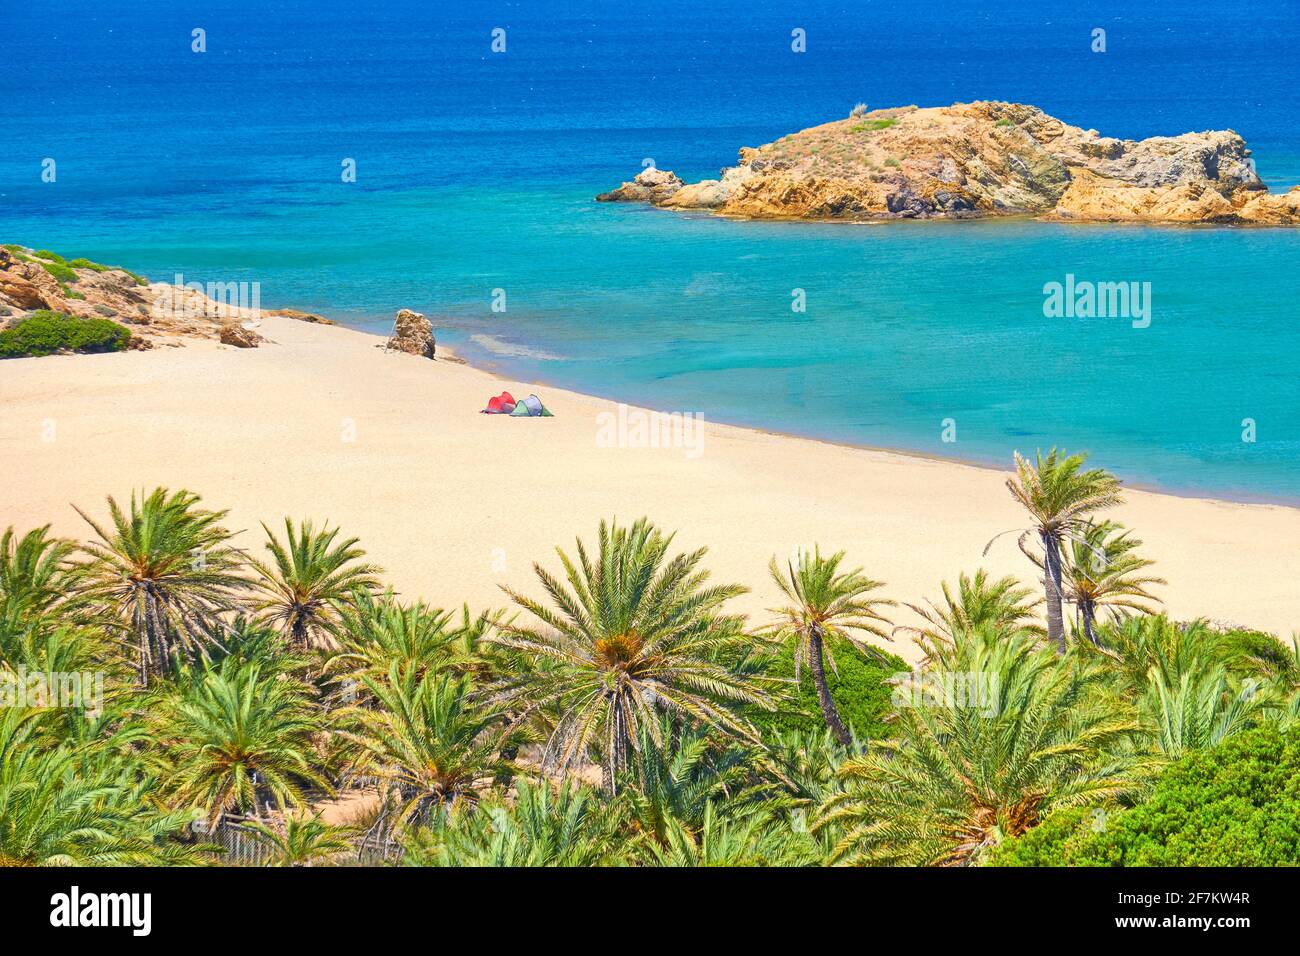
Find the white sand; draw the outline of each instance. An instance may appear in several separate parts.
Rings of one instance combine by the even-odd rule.
[[[677,534],[682,549],[707,545],[714,576],[754,588],[735,607],[761,617],[777,598],[765,571],[769,558],[818,541],[824,550],[847,549],[851,562],[886,583],[885,596],[911,602],[937,595],[939,582],[986,565],[995,574],[1011,572],[1036,585],[1035,570],[1006,535],[985,559],[980,553],[992,535],[1027,523],[997,471],[886,452],[845,447],[707,423],[701,453],[682,448],[602,447],[600,413],[617,412],[615,404],[549,387],[520,385],[467,366],[383,353],[375,336],[268,316],[261,330],[271,341],[252,351],[203,342],[139,353],[0,361],[0,527],[52,523],[57,533],[83,537],[88,531],[69,503],[105,516],[104,495],[127,499],[132,489],[160,485],[197,491],[209,506],[227,508],[241,546],[262,551],[260,520],[277,527],[283,516],[327,518],[357,536],[400,593],[449,606],[502,606],[501,584],[538,594],[532,561],[555,567],[554,546],[570,547],[576,534],[592,540],[600,517],[649,517]],[[1170,586],[1158,589],[1171,613],[1255,626],[1287,637],[1300,623],[1300,510],[1132,492],[1114,517],[1133,527]],[[487,398],[506,387],[518,398],[536,390],[556,416],[541,420],[479,415]],[[911,641],[899,639],[895,650],[914,660]]]

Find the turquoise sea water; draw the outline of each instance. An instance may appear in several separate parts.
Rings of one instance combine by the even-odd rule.
[[[263,304],[317,310],[377,330],[403,305],[437,316],[440,339],[513,375],[715,419],[838,440],[990,462],[1054,443],[1084,449],[1129,480],[1194,493],[1300,501],[1300,271],[1300,230],[1060,226],[1026,221],[868,226],[737,222],[592,202],[592,196],[633,175],[646,157],[695,179],[734,161],[735,150],[844,114],[855,103],[932,105],[977,98],[1019,99],[1102,133],[1134,137],[1229,126],[1248,138],[1262,176],[1275,190],[1300,182],[1300,102],[1293,65],[1300,24],[1294,3],[1262,3],[1228,23],[1220,4],[1013,4],[713,4],[705,13],[685,4],[621,11],[597,3],[462,4],[453,12],[405,1],[368,12],[340,2],[113,4],[76,2],[52,19],[34,8],[6,11],[0,55],[0,239],[121,263],[155,277],[260,282]],[[1045,318],[1042,286],[1072,274],[1080,280],[1150,282],[1151,327],[1135,330],[1127,320]],[[808,53],[789,52],[793,26],[808,31]],[[1089,52],[1090,29],[1107,29],[1107,53]],[[507,53],[490,53],[490,30],[506,29]],[[40,182],[40,161],[56,158],[58,182]],[[340,182],[341,159],[357,160],[358,182]],[[207,30],[207,53],[190,52],[192,28]],[[493,289],[505,289],[507,312],[491,311]],[[793,289],[805,290],[806,312],[791,311]],[[1243,419],[1254,419],[1257,441],[1242,442]],[[944,419],[955,421],[957,442],[941,441]]]

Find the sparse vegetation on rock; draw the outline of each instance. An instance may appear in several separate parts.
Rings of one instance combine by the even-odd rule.
[[[672,209],[712,209],[723,215],[759,218],[843,219],[956,218],[1029,215],[1065,221],[1217,222],[1280,225],[1300,225],[1300,186],[1281,194],[1271,194],[1256,173],[1244,140],[1233,131],[1198,132],[1133,141],[1100,136],[1095,130],[1073,127],[1029,105],[1000,102],[974,102],[934,108],[854,109],[850,117],[794,133],[757,148],[741,148],[738,165],[723,169],[719,179],[688,184],[651,170],[598,199],[641,201]]]

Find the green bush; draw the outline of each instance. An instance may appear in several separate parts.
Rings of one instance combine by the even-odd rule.
[[[126,350],[130,337],[129,330],[114,322],[100,318],[86,319],[43,310],[34,313],[10,328],[0,332],[0,358],[50,355],[62,351],[90,353]]]
[[[40,265],[61,284],[72,284],[78,281],[77,273],[73,269],[62,263],[47,261],[41,261]]]
[[[1300,671],[1294,651],[1270,633],[1241,628],[1233,628],[1221,632],[1235,669],[1250,676],[1263,676],[1276,678],[1288,686],[1300,683]]]
[[[1014,121],[1010,119],[1005,118],[999,120],[995,122],[995,127],[1010,127],[1015,125]]]
[[[993,866],[1260,866],[1293,865],[1300,860],[1300,732],[1281,733],[1275,728],[1264,728],[1233,737],[1210,749],[1193,752],[1167,768],[1146,801],[1130,809],[1115,809],[1099,819],[1092,811],[1074,809],[1053,815],[1039,827],[999,847],[991,856]]]
[[[16,255],[23,262],[37,261],[63,285],[76,283],[78,279],[75,269],[88,269],[98,273],[111,272],[122,272],[130,276],[137,285],[148,285],[148,280],[142,276],[122,267],[102,264],[82,257],[66,260],[60,255],[49,250],[40,250],[34,253],[36,261],[24,255],[22,247],[14,244],[7,244],[2,246]]]
[[[840,640],[831,645],[836,667],[826,666],[827,682],[841,718],[863,741],[889,735],[889,730],[884,721],[890,710],[892,687],[884,682],[896,674],[910,669],[901,658],[882,652],[880,660],[869,656],[846,641]],[[825,727],[811,675],[805,665],[801,671],[799,685],[790,684],[776,711],[755,711],[749,715],[754,722],[779,733],[819,731]],[[768,661],[767,676],[794,680],[793,649],[790,645]]]
[[[71,259],[67,264],[71,267],[88,269],[98,273],[113,272],[122,272],[131,277],[137,285],[148,285],[148,280],[138,274],[119,266],[113,266],[95,262],[84,258]]]
[[[851,127],[851,131],[855,133],[878,131],[889,128],[897,124],[897,120],[892,118],[877,119],[865,120]]]
[[[1067,858],[1071,865],[1089,865],[1076,860],[1080,855],[1079,846],[1095,835],[1098,826],[1104,824],[1115,811],[1102,808],[1069,807],[1052,813],[1039,825],[1016,839],[1007,840],[994,849],[986,860],[986,865],[1010,867],[1053,867],[1066,865]]]

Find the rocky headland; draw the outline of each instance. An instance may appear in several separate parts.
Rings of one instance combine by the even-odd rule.
[[[104,318],[128,327],[130,349],[149,349],[158,345],[183,346],[186,339],[212,339],[240,348],[256,347],[263,339],[255,330],[256,319],[263,314],[280,315],[308,322],[333,324],[323,316],[292,310],[261,310],[223,296],[220,290],[216,298],[196,288],[151,281],[126,269],[80,258],[68,260],[56,253],[12,244],[0,246],[0,330],[11,327],[36,312],[51,312],[85,319]]]
[[[797,132],[756,148],[741,147],[738,165],[723,169],[719,179],[687,184],[671,172],[651,167],[596,200],[644,202],[667,209],[707,210],[720,215],[750,218],[852,221],[1027,216],[1059,221],[1300,225],[1300,185],[1282,194],[1270,193],[1257,174],[1244,139],[1230,129],[1124,141],[1072,126],[1030,105],[999,102],[973,102],[933,108],[856,109],[850,117]]]
[[[334,325],[330,318],[294,309],[261,310],[258,293],[251,296],[238,283],[178,284],[151,281],[126,269],[78,258],[69,260],[56,253],[12,244],[0,246],[0,333],[36,315],[48,313],[80,319],[102,319],[121,325],[131,334],[122,336],[126,349],[145,350],[160,346],[183,347],[189,339],[213,340],[237,348],[256,348],[266,340],[259,330],[263,316],[275,316],[311,324]],[[422,315],[403,308],[398,312],[394,335],[383,348],[434,359],[435,343],[431,322]]]

